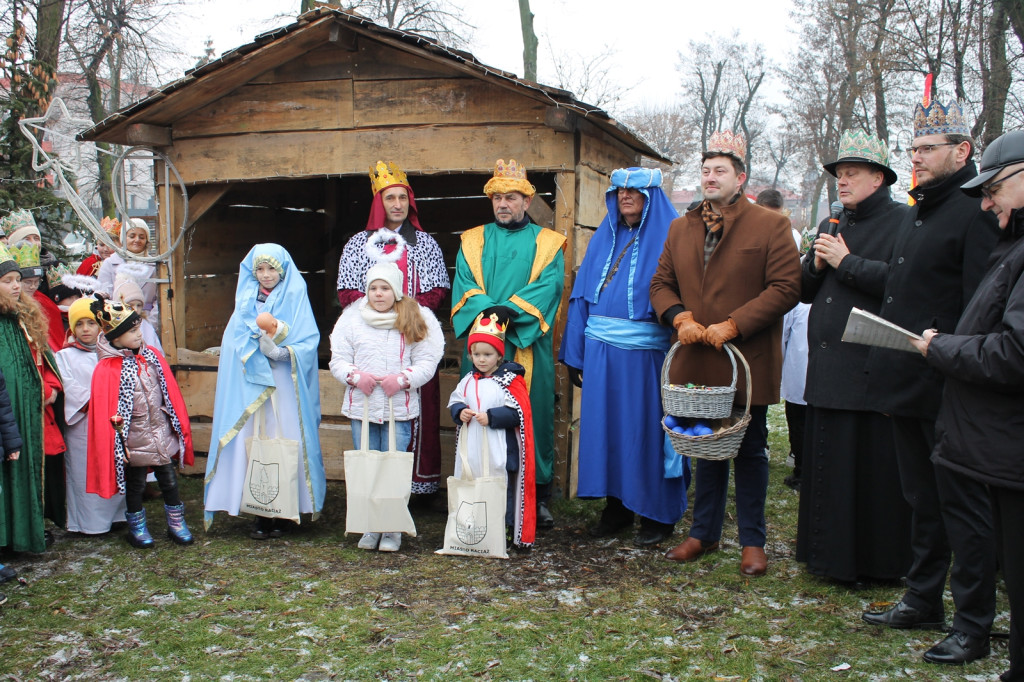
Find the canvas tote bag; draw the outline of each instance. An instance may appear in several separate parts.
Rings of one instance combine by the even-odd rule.
[[[300,451],[299,442],[295,440],[267,437],[265,410],[273,408],[278,430],[281,424],[274,390],[269,401],[264,403],[259,410],[257,429],[254,437],[246,440],[248,458],[246,475],[243,486],[240,511],[268,518],[283,518],[299,523],[298,475]]]
[[[446,526],[443,546],[436,553],[487,558],[507,558],[505,531],[506,493],[506,479],[504,475],[491,476],[489,446],[486,434],[481,439],[482,476],[474,478],[468,459],[468,427],[464,424],[460,429],[457,452],[462,464],[461,479],[451,475],[447,480],[449,514]]]
[[[344,464],[346,488],[346,533],[389,532],[403,532],[415,538],[416,529],[408,507],[411,491],[413,456],[412,452],[400,452],[395,449],[396,440],[393,407],[393,401],[389,397],[388,450],[384,452],[366,449],[369,439],[368,400],[364,400],[364,411],[361,434],[361,445],[363,449],[344,451]]]

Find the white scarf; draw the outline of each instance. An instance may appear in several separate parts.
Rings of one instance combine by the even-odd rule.
[[[367,299],[360,309],[360,313],[364,321],[372,327],[379,329],[393,329],[397,318],[397,313],[393,306],[388,312],[377,312],[371,305]]]

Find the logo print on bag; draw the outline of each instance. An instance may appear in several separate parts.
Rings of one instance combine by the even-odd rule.
[[[466,545],[474,545],[479,543],[487,536],[487,523],[486,502],[471,503],[467,502],[462,502],[456,514],[455,523],[456,534],[459,540]]]
[[[252,465],[253,469],[250,478],[250,492],[255,500],[264,505],[268,505],[274,501],[278,495],[280,488],[280,473],[278,464],[265,464],[253,460]]]

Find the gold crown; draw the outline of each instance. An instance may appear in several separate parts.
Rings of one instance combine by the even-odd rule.
[[[38,244],[23,241],[9,247],[10,251],[20,268],[40,267],[40,245]]]
[[[914,137],[939,134],[946,135],[962,135],[971,138],[971,131],[966,122],[962,103],[951,101],[948,106],[944,106],[937,100],[933,99],[930,105],[926,106],[919,103],[915,106],[914,115]]]
[[[407,176],[395,163],[391,162],[386,163],[379,160],[375,167],[370,167],[369,175],[371,182],[373,193],[375,195],[387,187],[398,184],[408,186],[408,180]]]
[[[27,227],[34,228],[38,228],[30,211],[22,209],[14,211],[0,219],[0,232],[9,236],[20,229]]]
[[[0,264],[9,264],[13,263],[13,265],[8,265],[2,274],[17,269],[17,263],[14,255],[10,251],[6,245],[0,242]]]
[[[102,330],[109,339],[114,339],[130,329],[141,319],[134,309],[122,303],[115,303],[101,297],[90,303],[90,309],[94,314]]]
[[[734,133],[729,130],[713,132],[710,138],[706,154],[716,153],[730,155],[734,157],[741,162],[745,164],[746,148],[745,139],[741,133]]]
[[[488,317],[484,317],[484,313],[480,313],[474,321],[470,330],[470,337],[477,335],[485,335],[494,337],[504,342],[506,325],[499,321],[497,313],[491,313]],[[474,342],[471,339],[470,343]]]
[[[841,137],[837,159],[841,160],[848,158],[864,159],[881,166],[888,167],[889,163],[889,150],[887,146],[881,139],[862,130],[845,130]]]
[[[103,217],[100,222],[100,227],[113,239],[120,240],[121,236],[121,231],[122,225],[120,221],[115,218]]]
[[[48,285],[52,288],[64,283],[63,279],[67,275],[71,275],[75,273],[68,265],[58,262],[47,269],[46,277]]]
[[[528,197],[532,197],[537,189],[528,181],[525,168],[517,163],[515,159],[510,159],[507,165],[503,159],[496,161],[493,177],[485,184],[484,193],[489,196],[496,193],[503,194],[511,192],[519,192]]]

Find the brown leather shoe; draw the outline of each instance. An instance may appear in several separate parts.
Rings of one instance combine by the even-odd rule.
[[[744,575],[753,576],[759,576],[764,574],[767,569],[767,558],[763,548],[754,546],[742,547],[741,564],[740,570]]]
[[[688,562],[693,561],[703,556],[708,553],[716,551],[719,547],[719,542],[714,542],[706,544],[702,541],[692,537],[688,537],[685,541],[667,552],[665,556],[669,560],[681,562]]]

